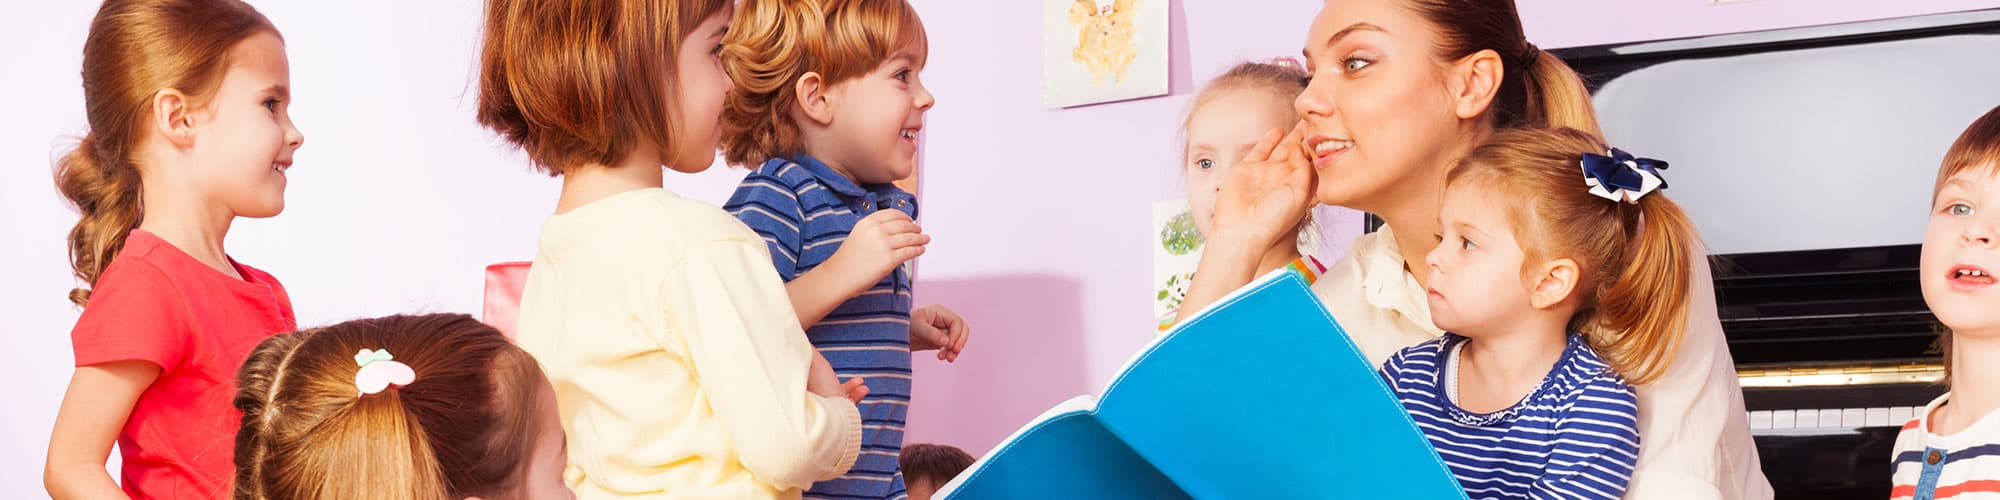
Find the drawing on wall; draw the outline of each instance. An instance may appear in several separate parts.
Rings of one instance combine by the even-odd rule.
[[[1168,0],[1045,0],[1044,42],[1044,102],[1047,107],[1059,108],[1161,95],[1168,92]]]
[[[1199,263],[1205,240],[1196,225],[1187,198],[1153,202],[1150,234],[1152,238],[1152,286],[1154,302],[1153,313],[1156,320],[1156,331],[1162,333],[1172,326]],[[1363,232],[1362,212],[1321,204],[1311,211],[1311,225],[1295,239],[1301,255],[1311,255],[1327,266],[1332,266],[1345,256],[1353,239]]]
[[[1186,199],[1155,202],[1153,206],[1153,279],[1155,294],[1154,315],[1158,322],[1158,331],[1164,331],[1170,326],[1185,295],[1193,274],[1198,265],[1204,239],[1196,227]]]

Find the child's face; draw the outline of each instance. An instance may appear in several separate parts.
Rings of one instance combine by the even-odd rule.
[[[917,136],[923,127],[924,113],[934,105],[935,99],[919,78],[923,67],[919,62],[919,48],[913,43],[901,48],[868,74],[836,84],[829,91],[828,96],[836,103],[831,131],[841,150],[835,162],[858,183],[869,184],[887,183],[911,177],[916,168]]]
[[[1440,242],[1426,258],[1429,288],[1427,298],[1433,321],[1440,329],[1472,337],[1486,333],[1495,326],[1507,324],[1533,308],[1529,299],[1529,287],[1522,273],[1526,256],[1514,236],[1514,228],[1506,215],[1509,208],[1495,193],[1474,183],[1456,183],[1446,191],[1440,217]]]
[[[2000,333],[2000,290],[1994,290],[1995,272],[2000,272],[2000,178],[1996,178],[1994,165],[1967,169],[1947,179],[1936,195],[1921,248],[1920,281],[1925,301],[1942,324],[1950,328],[1954,336],[1979,336]]]
[[[719,120],[725,96],[732,87],[731,81],[722,69],[717,50],[733,12],[733,2],[726,4],[696,27],[680,45],[677,55],[675,81],[680,93],[674,110],[675,140],[682,142],[675,148],[679,157],[668,159],[668,168],[684,173],[698,173],[710,167],[714,160],[720,133]]]
[[[565,485],[564,474],[567,463],[566,438],[558,416],[556,399],[551,384],[545,380],[540,382],[533,417],[534,440],[521,470],[523,478],[521,491],[526,494],[521,498],[544,499],[575,499],[575,494]]]
[[[1187,125],[1184,173],[1187,181],[1188,197],[1196,226],[1204,235],[1209,233],[1217,194],[1230,167],[1245,156],[1272,129],[1290,128],[1296,121],[1287,101],[1271,92],[1259,91],[1253,88],[1236,88],[1221,91],[1192,112]]]
[[[225,206],[231,216],[270,217],[283,211],[287,169],[292,165],[294,152],[302,145],[303,136],[289,118],[289,67],[282,40],[275,34],[261,31],[232,47],[224,74],[211,99],[188,115],[193,127],[191,150],[195,166],[191,178],[204,197]]]

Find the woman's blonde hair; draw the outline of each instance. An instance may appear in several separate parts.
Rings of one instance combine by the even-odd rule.
[[[249,5],[237,0],[107,0],[101,5],[90,26],[83,48],[81,75],[88,130],[76,147],[57,162],[54,179],[60,192],[82,215],[67,236],[72,273],[88,286],[71,290],[68,298],[76,305],[85,306],[98,279],[124,245],[127,236],[143,219],[140,172],[133,155],[153,117],[152,101],[161,90],[176,89],[200,105],[207,102],[227,71],[229,50],[257,33],[278,33],[268,19]]]
[[[1446,60],[1458,60],[1483,50],[1494,50],[1502,61],[1503,77],[1490,111],[1495,128],[1571,128],[1601,135],[1588,90],[1579,76],[1556,56],[1540,49],[1526,39],[1514,0],[1412,0],[1414,10],[1439,29],[1438,54]]]
[[[240,370],[235,406],[243,415],[236,441],[234,498],[241,500],[324,498],[445,500],[476,496],[503,496],[521,486],[515,480],[535,440],[534,421],[538,408],[537,388],[547,383],[535,360],[492,328],[460,313],[362,319],[268,338],[256,347]],[[416,373],[411,384],[362,395],[356,384],[358,350],[385,350]]]
[[[1608,200],[1588,193],[1580,165],[1584,153],[1606,154],[1607,147],[1594,133],[1565,129],[1504,129],[1455,165],[1447,176],[1447,186],[1470,185],[1496,193],[1510,204],[1507,214],[1530,261],[1567,257],[1577,262],[1580,275],[1574,292],[1581,303],[1569,327],[1587,334],[1609,363],[1635,385],[1650,382],[1663,373],[1677,351],[1686,326],[1691,269],[1697,240],[1691,221],[1675,203],[1658,191],[1641,197],[1636,204]]]
[[[928,55],[927,34],[914,8],[906,0],[745,0],[731,25],[721,53],[723,68],[735,84],[726,99],[721,121],[721,145],[726,162],[732,165],[752,167],[771,157],[803,154],[804,146],[799,127],[790,114],[797,105],[796,82],[807,73],[818,73],[828,87],[866,74],[893,56],[902,47],[914,45],[915,64],[922,67]]]

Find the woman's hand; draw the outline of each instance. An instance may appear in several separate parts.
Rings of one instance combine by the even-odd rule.
[[[1302,145],[1303,125],[1297,125],[1288,133],[1274,128],[1239,162],[1230,168],[1218,193],[1212,226],[1216,234],[1207,236],[1210,242],[1224,238],[1225,244],[1240,243],[1249,248],[1260,249],[1269,248],[1282,238],[1290,237],[1315,201],[1316,175]]]
[[[1268,250],[1282,238],[1294,237],[1298,225],[1315,201],[1316,176],[1302,148],[1303,124],[1287,133],[1274,129],[1240,162],[1229,169],[1217,198],[1211,234],[1207,234],[1199,266],[1177,313],[1176,321],[1189,317],[1214,301],[1254,279],[1259,261]]]

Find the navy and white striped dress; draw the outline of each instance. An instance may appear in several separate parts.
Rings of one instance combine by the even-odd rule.
[[[1634,390],[1577,335],[1572,332],[1560,360],[1534,391],[1510,408],[1482,415],[1462,409],[1446,392],[1455,385],[1455,362],[1450,361],[1468,339],[1452,334],[1399,351],[1383,364],[1383,376],[1471,498],[1621,498],[1638,457],[1637,405]]]

